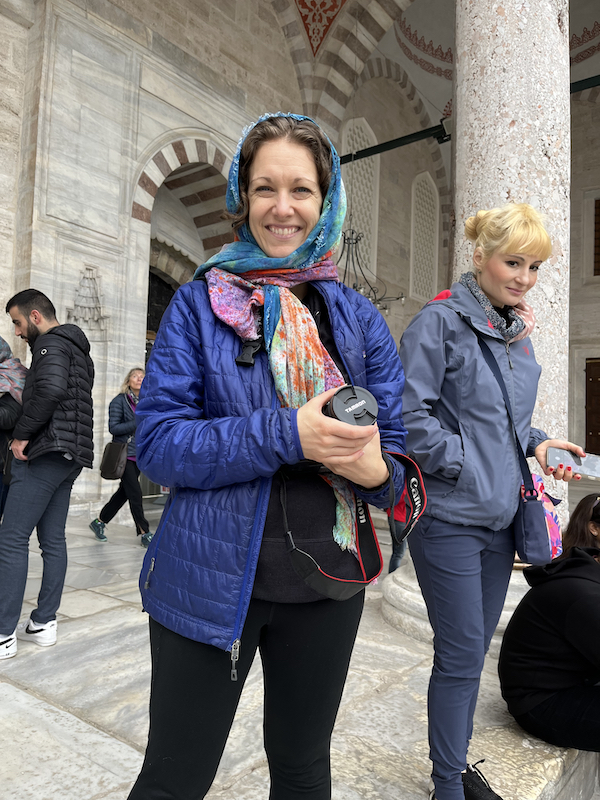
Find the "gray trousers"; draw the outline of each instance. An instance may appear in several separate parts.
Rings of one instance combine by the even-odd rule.
[[[29,462],[13,459],[11,484],[0,529],[0,636],[10,636],[15,630],[21,611],[28,570],[28,547],[31,534],[36,526],[43,560],[43,574],[37,607],[31,615],[35,623],[44,624],[54,619],[61,600],[67,565],[65,528],[72,486],[82,469],[80,465],[57,452],[40,455]]]
[[[515,547],[512,526],[495,532],[485,527],[455,525],[424,515],[409,537],[409,547],[434,634],[434,663],[428,691],[428,710],[430,757],[433,762],[432,776],[437,800],[465,800],[461,773],[466,767],[467,751],[473,728],[473,719],[484,659],[502,610],[511,574]]]

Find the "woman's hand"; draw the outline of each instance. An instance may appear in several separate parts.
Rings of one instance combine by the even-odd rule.
[[[376,433],[364,448],[358,456],[346,457],[334,457],[323,462],[326,467],[332,472],[346,478],[361,487],[368,490],[385,484],[389,477],[389,472],[381,454],[380,435],[376,426],[369,426],[375,428]],[[349,423],[340,423],[346,425]]]
[[[552,447],[569,450],[581,457],[585,457],[586,454],[582,447],[566,440],[552,439],[547,439],[538,445],[535,449],[534,454],[545,475],[551,476],[558,480],[563,480],[567,482],[574,478],[577,480],[581,480],[581,475],[572,471],[571,467],[564,467],[555,469],[547,466],[547,460],[546,456],[548,447]]]
[[[323,406],[331,399],[339,386],[313,398],[297,410],[297,422],[300,441],[305,458],[319,462],[336,474],[343,476],[367,489],[376,487],[385,482],[388,475],[387,467],[381,455],[379,431],[376,425],[368,426],[356,426],[325,416],[322,411]]]

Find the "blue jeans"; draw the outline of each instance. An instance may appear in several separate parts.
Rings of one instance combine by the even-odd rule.
[[[54,619],[60,603],[67,567],[65,528],[72,486],[82,469],[80,465],[66,458],[60,453],[54,452],[42,455],[30,461],[13,460],[11,484],[0,529],[0,636],[9,636],[14,632],[20,615],[27,578],[29,537],[36,526],[43,559],[43,574],[37,608],[30,614],[35,623],[44,624]]]
[[[485,527],[456,525],[424,516],[409,536],[409,547],[434,634],[434,664],[429,686],[428,710],[430,757],[433,763],[433,777],[437,800],[465,800],[460,771],[465,769],[468,746],[472,733],[474,713],[484,659],[503,607],[514,558],[514,539],[512,527],[495,532]]]

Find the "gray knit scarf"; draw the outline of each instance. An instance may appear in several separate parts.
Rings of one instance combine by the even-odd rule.
[[[514,340],[524,331],[526,326],[524,321],[512,307],[505,307],[508,313],[510,324],[498,313],[487,296],[482,290],[477,282],[474,273],[470,272],[466,272],[461,275],[459,282],[469,290],[482,307],[486,315],[496,330],[501,334],[505,341],[509,342]]]

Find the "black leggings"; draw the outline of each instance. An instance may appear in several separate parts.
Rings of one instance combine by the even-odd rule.
[[[149,741],[142,770],[129,796],[129,800],[200,800],[205,797],[214,779],[230,730],[243,686],[257,649],[260,649],[264,678],[264,744],[269,764],[271,783],[270,800],[327,800],[331,797],[330,742],[364,602],[362,591],[349,600],[341,602],[327,599],[303,604],[284,604],[252,599],[242,636],[237,681],[232,681],[230,653],[180,636],[150,619],[152,670]]]
[[[128,500],[130,509],[137,529],[138,534],[149,532],[149,524],[144,515],[142,493],[139,481],[140,471],[136,462],[128,459],[125,468],[119,487],[100,512],[100,520],[105,523],[109,523]]]
[[[600,752],[600,685],[590,685],[588,686],[578,686],[558,692],[525,714],[514,717],[520,726],[533,735],[553,745],[596,752]]]

